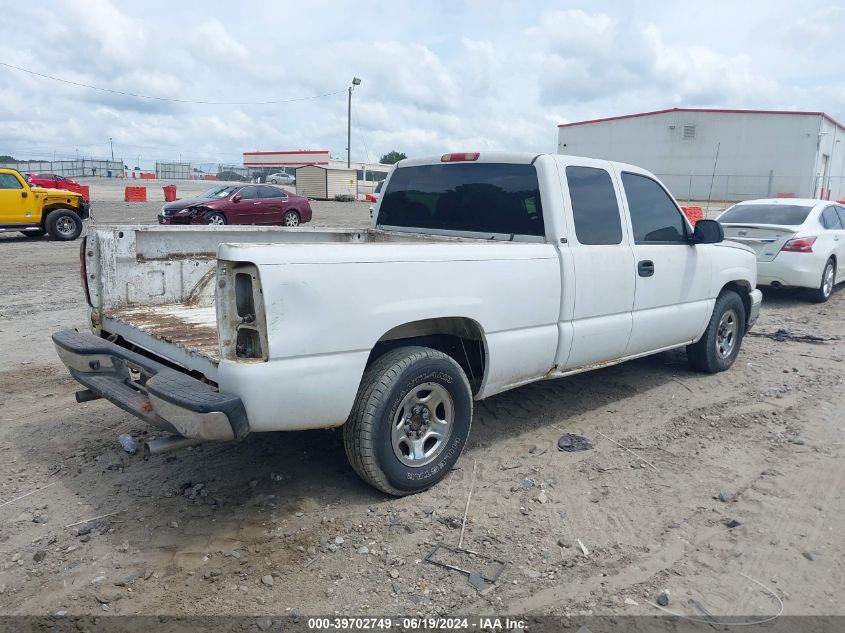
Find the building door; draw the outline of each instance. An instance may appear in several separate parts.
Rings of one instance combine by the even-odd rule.
[[[826,154],[822,154],[819,189],[818,199],[829,199],[829,155]]]

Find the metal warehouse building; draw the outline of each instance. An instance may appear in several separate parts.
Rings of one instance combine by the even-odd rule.
[[[806,197],[836,198],[845,194],[845,127],[823,112],[698,109],[670,109],[559,125],[558,153],[614,160],[635,164],[654,172],[679,200],[737,200],[775,196],[779,194]]]

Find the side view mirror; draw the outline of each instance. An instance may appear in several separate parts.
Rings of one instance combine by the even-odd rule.
[[[712,244],[724,241],[724,231],[722,226],[718,221],[707,219],[702,219],[696,223],[691,242],[697,244]]]
[[[241,198],[242,199],[240,195],[236,194],[231,198],[231,201],[235,203],[240,202]]]

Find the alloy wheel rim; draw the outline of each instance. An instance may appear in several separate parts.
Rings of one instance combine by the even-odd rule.
[[[738,319],[736,311],[732,309],[725,312],[720,319],[717,331],[716,342],[716,351],[718,356],[723,359],[728,358],[733,351],[736,344],[738,329]]]
[[[74,221],[70,218],[66,217],[62,217],[57,221],[56,226],[56,230],[61,234],[66,236],[74,233],[76,226]]]
[[[395,456],[405,466],[417,468],[427,465],[440,455],[450,439],[454,425],[455,408],[453,400],[447,389],[438,383],[428,382],[414,387],[402,400],[393,417],[392,424],[392,445]]]
[[[285,226],[298,226],[299,222],[298,218],[294,213],[290,213],[285,216]]]
[[[211,221],[210,223],[214,225],[223,225],[224,223],[222,218],[218,215],[215,215],[211,217]]]
[[[834,277],[834,270],[832,265],[828,265],[825,270],[825,273],[823,283],[823,292],[826,297],[832,293]]]

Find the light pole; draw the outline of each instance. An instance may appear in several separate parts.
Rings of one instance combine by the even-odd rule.
[[[351,84],[348,88],[348,118],[347,141],[347,168],[351,168],[351,100],[353,87],[361,84],[361,79],[357,77],[353,77]]]
[[[111,159],[113,163],[114,161],[114,155],[113,148],[112,137],[109,138],[110,143],[111,153]]]

